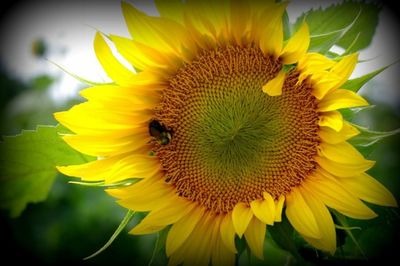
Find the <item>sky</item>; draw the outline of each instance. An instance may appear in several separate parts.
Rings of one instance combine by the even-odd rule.
[[[55,0],[32,0],[28,1],[18,1],[1,15],[0,24],[0,33],[2,37],[2,43],[0,47],[0,66],[11,76],[26,81],[40,74],[49,74],[58,77],[58,82],[53,85],[52,94],[53,99],[62,99],[74,96],[78,88],[82,87],[81,83],[55,66],[51,62],[62,66],[69,71],[92,81],[108,81],[107,77],[98,63],[93,50],[93,41],[96,30],[123,36],[129,36],[123,18],[120,6],[120,1],[114,0],[67,1]],[[357,77],[394,62],[400,58],[400,53],[398,49],[398,34],[399,22],[396,16],[386,6],[380,16],[380,21],[372,45],[360,54],[360,60],[370,60],[359,65],[352,77]],[[396,87],[400,80],[398,73],[400,69],[397,64],[377,77],[378,81],[385,85],[378,91],[372,92],[374,98],[397,107],[399,106],[400,90]],[[327,6],[336,1],[300,0],[293,0],[288,9],[289,15],[292,21],[302,12],[312,7]],[[31,49],[33,40],[43,39],[48,47],[47,60],[40,59],[33,56]],[[158,14],[152,1],[132,1],[138,2],[141,9],[150,14]]]

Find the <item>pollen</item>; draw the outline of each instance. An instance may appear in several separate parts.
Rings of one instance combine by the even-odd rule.
[[[238,46],[227,46],[204,51],[169,78],[169,86],[164,90],[161,102],[155,111],[154,119],[166,126],[171,133],[171,140],[166,146],[154,141],[150,143],[160,162],[165,175],[165,181],[174,187],[177,194],[217,213],[225,213],[231,211],[238,202],[248,203],[263,196],[263,192],[267,192],[276,198],[289,192],[300,184],[316,167],[317,147],[320,141],[318,135],[319,129],[318,122],[317,101],[311,93],[311,86],[305,82],[298,82],[299,73],[294,70],[287,73],[280,96],[270,96],[262,91],[263,85],[277,76],[283,65],[273,57],[265,56],[259,48],[250,45],[246,47]]]

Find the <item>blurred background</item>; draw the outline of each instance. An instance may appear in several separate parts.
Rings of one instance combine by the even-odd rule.
[[[53,112],[67,109],[82,100],[77,93],[84,85],[58,67],[54,63],[88,80],[100,82],[108,80],[96,59],[92,46],[96,30],[106,33],[128,36],[118,1],[56,1],[33,0],[29,1],[8,1],[1,3],[0,30],[1,42],[0,51],[0,136],[18,134],[23,129],[34,129],[39,124],[57,124],[52,116]],[[3,262],[10,259],[14,262],[28,260],[44,264],[54,264],[62,262],[78,264],[118,264],[149,265],[157,236],[132,237],[125,230],[106,251],[91,260],[83,261],[83,258],[93,253],[106,243],[127,212],[120,207],[101,188],[91,188],[68,184],[69,178],[58,175],[46,202],[30,204],[19,218],[9,218],[7,211],[0,210],[1,228],[1,240],[8,248],[1,250]],[[366,85],[361,92],[376,108],[358,113],[357,122],[374,130],[392,130],[400,127],[400,115],[399,64],[395,64]],[[381,13],[378,27],[371,47],[361,52],[360,59],[366,61],[358,66],[352,77],[360,76],[399,60],[398,37],[399,22],[397,16],[389,6],[385,5]],[[391,209],[372,207],[380,214],[381,218],[362,223],[363,230],[354,232],[364,252],[372,259],[388,254],[395,256],[394,241],[400,239],[398,234],[399,214]],[[399,201],[400,195],[399,162],[400,138],[399,135],[383,140],[371,154],[370,158],[378,161],[371,173],[391,190]],[[336,1],[300,1],[289,4],[289,16],[292,22],[303,12],[313,7],[327,6]],[[138,3],[140,8],[150,14],[158,14],[151,1],[132,1]],[[286,260],[284,252],[277,251],[283,260],[270,260],[269,265],[277,265]],[[344,252],[354,249],[354,244],[345,242],[342,246]],[[166,261],[159,253],[153,262],[155,266]],[[357,251],[352,251],[356,260],[363,256]],[[267,245],[271,250],[278,249],[272,244]],[[358,225],[357,221],[352,221],[352,225]]]

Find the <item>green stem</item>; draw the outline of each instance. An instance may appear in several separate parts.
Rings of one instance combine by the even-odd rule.
[[[106,244],[97,251],[91,255],[87,257],[84,258],[84,260],[87,260],[92,258],[98,255],[109,247],[117,237],[131,220],[136,212],[129,210],[121,222],[116,230],[111,237],[106,243]]]

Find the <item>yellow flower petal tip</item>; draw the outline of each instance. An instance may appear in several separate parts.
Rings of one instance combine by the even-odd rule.
[[[232,215],[232,219],[234,228],[239,237],[241,238],[246,230],[253,216],[253,213],[249,207],[242,203],[238,203],[233,210]]]
[[[269,95],[270,96],[279,96],[282,94],[282,90],[286,75],[284,71],[280,71],[276,77],[266,83],[262,88],[263,92]]]
[[[310,41],[310,37],[308,25],[304,22],[303,24],[300,28],[288,41],[286,45],[283,49],[280,56],[281,59],[283,64],[293,64],[297,62],[304,56],[308,49]]]
[[[278,199],[279,200],[275,200],[275,222],[281,222],[282,220],[282,212],[284,205],[285,201],[285,197],[284,195],[280,195]]]
[[[324,97],[319,104],[318,111],[322,112],[326,112],[344,108],[348,108],[365,106],[369,105],[367,101],[362,97],[354,92],[347,90],[342,89],[338,89],[331,92],[324,96]]]

